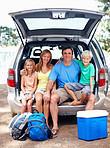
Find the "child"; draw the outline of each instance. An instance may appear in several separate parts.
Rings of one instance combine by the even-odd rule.
[[[90,51],[86,50],[84,51],[83,52],[81,56],[82,61],[74,59],[73,60],[78,63],[81,69],[81,75],[79,83],[66,83],[64,86],[67,91],[72,97],[75,100],[71,103],[70,104],[70,105],[74,105],[75,106],[83,104],[84,101],[86,97],[86,95],[88,95],[93,92],[93,88],[95,84],[94,77],[95,73],[95,69],[93,64],[91,63],[90,62],[92,57],[92,53]],[[74,91],[78,91],[81,90],[82,92],[82,97],[80,101],[79,102],[76,96],[75,97]]]
[[[28,59],[25,61],[24,68],[26,72],[26,75],[22,75],[21,78],[21,90],[22,90],[20,95],[22,104],[22,108],[21,113],[22,113],[26,112],[26,108],[28,113],[29,112],[33,113],[32,112],[32,104],[35,98],[35,94],[34,94],[37,87],[37,72],[35,72],[35,64],[33,60],[32,59]]]

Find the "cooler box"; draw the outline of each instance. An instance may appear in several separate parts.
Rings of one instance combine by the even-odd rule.
[[[86,140],[88,141],[97,139],[106,138],[107,136],[107,120],[108,112],[105,110],[91,110],[87,111],[78,111],[77,114],[77,121],[78,137],[80,139]]]

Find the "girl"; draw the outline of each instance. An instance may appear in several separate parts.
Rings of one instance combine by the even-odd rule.
[[[20,97],[21,95],[22,108],[21,113],[22,113],[26,112],[26,108],[28,113],[29,112],[33,113],[32,112],[32,104],[34,100],[35,96],[35,94],[34,94],[37,87],[37,72],[35,72],[35,64],[33,60],[29,59],[28,58],[25,62],[24,67],[26,73],[24,74],[26,75],[22,75],[21,78],[21,92]]]

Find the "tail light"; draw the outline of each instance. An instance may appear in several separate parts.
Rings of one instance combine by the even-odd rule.
[[[9,69],[8,71],[8,75],[7,82],[8,86],[13,87],[15,87],[15,71],[13,69]]]
[[[106,82],[105,77],[105,69],[100,69],[99,72],[99,87],[104,86]]]

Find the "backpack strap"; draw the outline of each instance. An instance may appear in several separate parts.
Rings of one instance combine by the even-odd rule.
[[[29,137],[28,130],[28,128],[25,133],[20,137],[19,138],[20,141],[24,141],[28,138],[26,137]]]
[[[47,125],[48,124],[44,124],[44,127],[47,133],[49,139],[52,139],[53,138],[53,134]]]

